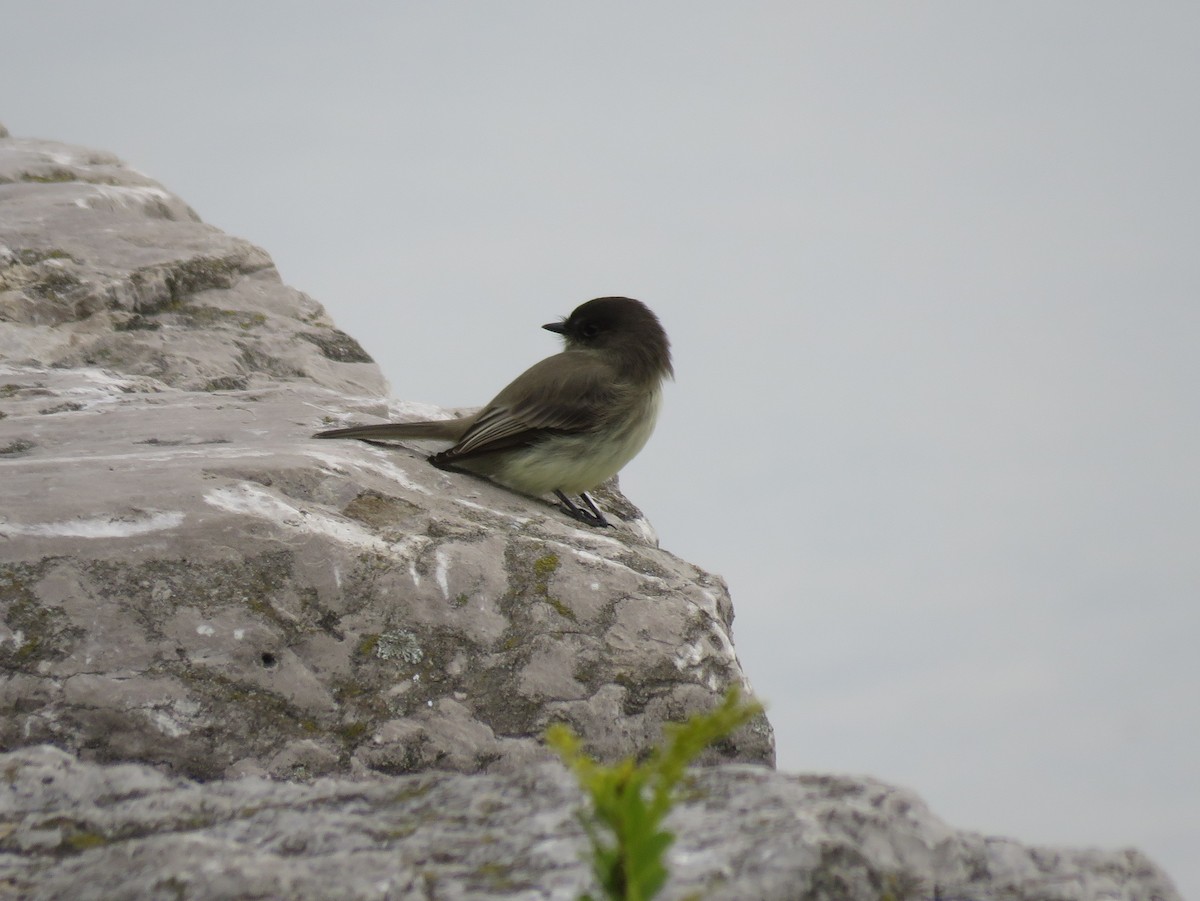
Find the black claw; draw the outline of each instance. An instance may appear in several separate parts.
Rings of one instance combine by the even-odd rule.
[[[587,525],[598,528],[611,527],[611,525],[586,492],[582,492],[579,496],[587,506],[587,510],[582,509],[571,501],[562,491],[555,490],[555,493],[560,500],[562,509],[571,517]]]

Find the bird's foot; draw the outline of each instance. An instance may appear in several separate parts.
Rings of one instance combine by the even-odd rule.
[[[575,504],[561,491],[554,492],[561,501],[561,507],[565,513],[578,521],[595,528],[611,527],[611,524],[597,507],[586,492],[582,492],[579,496],[586,506],[586,510]]]

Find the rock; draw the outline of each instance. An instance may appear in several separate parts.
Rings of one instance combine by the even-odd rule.
[[[182,898],[198,901],[244,898],[325,901],[329,899],[574,899],[594,887],[585,861],[586,841],[574,813],[583,801],[566,770],[555,764],[533,764],[509,774],[466,775],[441,773],[359,780],[325,778],[309,784],[283,783],[252,777],[206,785],[169,777],[147,766],[83,764],[60,750],[43,745],[0,756],[0,886],[29,901]],[[820,899],[858,901],[937,899],[962,901],[1180,901],[1168,878],[1137,851],[1105,852],[1023,847],[1015,842],[955,831],[936,818],[911,794],[872,780],[779,774],[765,767],[727,765],[695,770],[684,800],[667,821],[677,837],[667,856],[670,876],[662,901],[700,896],[709,901]]]
[[[0,748],[50,742],[95,761],[149,761],[172,773],[207,779],[249,773],[304,777],[339,772],[481,771],[548,755],[539,739],[549,722],[566,721],[606,760],[640,752],[658,739],[662,723],[714,705],[730,683],[745,683],[731,640],[732,607],[724,583],[658,548],[641,514],[614,493],[606,501],[624,527],[603,532],[579,527],[550,504],[427,465],[424,450],[311,440],[316,428],[416,409],[387,403],[384,377],[353,339],[336,329],[316,301],[282,284],[266,252],[203,224],[183,201],[105,152],[12,138],[0,141],[0,668]],[[712,754],[712,759],[772,762],[774,738],[764,717]]]

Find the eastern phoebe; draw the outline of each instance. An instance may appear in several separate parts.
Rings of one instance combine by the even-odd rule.
[[[640,301],[623,297],[603,297],[583,303],[564,320],[542,326],[564,336],[565,350],[530,367],[476,414],[457,419],[358,426],[319,432],[314,438],[444,439],[456,442],[448,449],[429,456],[428,461],[442,469],[477,474],[529,496],[555,493],[570,516],[593,527],[610,525],[587,493],[615,474],[642,449],[653,430],[660,405],[662,381],[673,374],[668,339],[656,316]],[[567,494],[578,495],[587,509],[572,503]]]

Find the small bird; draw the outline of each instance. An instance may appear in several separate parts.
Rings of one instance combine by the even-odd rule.
[[[603,527],[611,525],[587,493],[615,474],[643,448],[654,428],[660,406],[663,380],[674,375],[667,335],[653,312],[639,301],[624,297],[600,297],[580,305],[565,319],[542,327],[563,336],[566,349],[528,368],[476,414],[458,419],[356,426],[315,433],[316,438],[405,439],[445,439],[456,443],[427,459],[441,469],[473,473],[529,496],[556,494],[567,514],[590,526]],[[568,495],[578,495],[585,508],[572,502]]]

